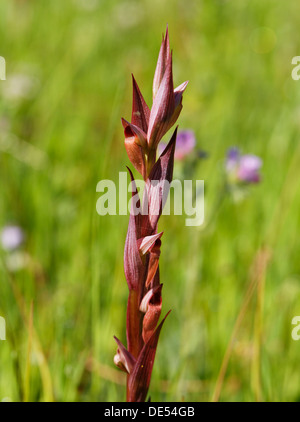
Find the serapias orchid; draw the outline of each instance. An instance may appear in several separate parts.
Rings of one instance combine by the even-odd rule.
[[[169,41],[168,28],[166,34],[163,38],[160,50],[153,83],[153,104],[150,111],[134,77],[132,75],[133,85],[133,97],[131,123],[122,118],[125,138],[125,146],[129,159],[146,181],[156,160],[156,152],[159,142],[166,133],[176,122],[180,114],[182,107],[182,95],[189,81],[183,83],[174,89],[173,83],[172,62],[172,54],[170,50]]]
[[[125,146],[129,159],[137,171],[142,175],[145,182],[145,187],[142,201],[144,213],[137,213],[135,207],[140,208],[141,201],[132,202],[124,253],[124,269],[129,291],[129,295],[127,307],[127,323],[126,327],[127,347],[122,344],[120,340],[115,337],[118,347],[114,362],[119,368],[127,373],[127,402],[140,402],[146,400],[160,332],[168,313],[159,324],[162,306],[162,286],[160,282],[159,265],[163,232],[158,232],[158,223],[163,207],[167,192],[163,188],[165,181],[171,183],[173,175],[174,156],[177,132],[176,128],[166,148],[156,162],[157,147],[162,138],[175,123],[182,109],[182,95],[186,87],[187,81],[174,90],[173,84],[172,63],[172,55],[169,44],[168,28],[161,45],[153,83],[153,104],[150,111],[133,76],[133,96],[131,122],[122,119],[125,138]],[[130,174],[132,186],[132,194],[135,198],[138,194],[132,172],[128,169]]]

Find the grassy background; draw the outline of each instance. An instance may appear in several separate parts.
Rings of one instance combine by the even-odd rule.
[[[185,227],[183,217],[163,216],[159,228],[165,231],[161,259],[161,280],[164,284],[163,312],[173,309],[161,334],[150,391],[152,400],[189,401],[211,400],[217,384],[222,401],[296,401],[300,399],[299,343],[291,339],[292,317],[300,314],[299,175],[300,84],[291,79],[291,58],[300,54],[299,31],[299,7],[295,1],[279,2],[264,0],[116,1],[78,0],[58,1],[11,0],[0,2],[0,53],[7,61],[7,80],[0,83],[0,227],[12,223],[20,225],[27,235],[21,255],[1,253],[0,282],[0,313],[7,321],[7,340],[0,342],[0,400],[112,401],[125,399],[122,374],[115,369],[112,360],[115,352],[114,333],[125,342],[125,320],[127,288],[123,272],[123,252],[128,216],[99,216],[96,212],[96,183],[102,179],[118,180],[118,174],[129,163],[124,148],[120,117],[130,118],[132,71],[147,100],[151,104],[151,86],[162,33],[168,22],[174,58],[174,80],[177,85],[187,79],[191,81],[184,96],[184,108],[179,121],[181,128],[192,128],[196,134],[198,147],[208,152],[208,159],[198,161],[192,177],[205,180],[207,217],[212,213],[223,180],[222,165],[228,146],[237,145],[245,152],[262,156],[263,162],[263,183],[254,187],[243,201],[236,203],[228,195],[207,228]],[[227,348],[228,362],[222,383],[220,368]],[[17,259],[25,261],[23,268],[13,271],[8,263],[16,264]]]

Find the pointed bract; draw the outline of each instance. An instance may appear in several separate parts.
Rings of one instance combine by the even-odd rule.
[[[144,268],[142,262],[137,244],[137,240],[140,236],[139,229],[140,224],[136,224],[141,215],[134,215],[135,213],[133,206],[133,200],[132,202],[128,228],[127,235],[125,243],[124,258],[124,264],[125,276],[128,284],[129,290],[138,290],[140,286],[143,275]],[[138,194],[132,173],[128,168],[130,174],[132,186],[132,197]]]
[[[141,129],[147,134],[148,126],[149,122],[150,112],[149,108],[141,93],[137,83],[133,75],[132,74],[133,91],[132,112],[131,123],[135,125]]]
[[[173,86],[172,63],[172,58],[170,55],[165,72],[157,93],[154,100],[150,115],[149,124],[147,135],[149,149],[155,149],[163,136],[167,132],[169,125],[169,123],[173,115],[175,108],[174,90]]]
[[[162,212],[163,207],[167,199],[169,189],[173,176],[174,156],[177,132],[177,128],[176,128],[167,146],[153,167],[145,186],[143,202],[144,209],[148,208],[148,214],[146,219],[144,216],[144,226],[149,225],[146,230],[152,230],[152,234],[156,229],[158,220]]]
[[[170,312],[169,311],[154,332],[142,349],[140,354],[130,375],[129,376],[127,390],[127,401],[132,402],[141,402],[145,401],[149,387],[150,383],[153,366],[159,337],[161,330],[166,318]]]
[[[132,201],[127,234],[124,252],[124,264],[125,276],[128,284],[129,292],[129,296],[127,306],[127,344],[129,352],[135,357],[137,357],[143,345],[140,335],[142,322],[142,316],[139,310],[140,299],[142,294],[145,268],[141,258],[137,243],[137,239],[141,237],[141,218],[140,214],[134,215],[133,202]],[[132,197],[138,194],[133,175],[129,168],[128,169],[130,174],[132,186]],[[139,206],[139,199],[137,202],[137,206]]]
[[[169,39],[168,28],[167,26],[165,38],[163,35],[162,43],[160,49],[157,63],[153,82],[153,99],[155,98],[166,69],[166,66],[170,57],[170,52]]]

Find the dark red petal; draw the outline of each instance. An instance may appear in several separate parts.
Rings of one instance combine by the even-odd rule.
[[[124,143],[127,154],[130,161],[137,171],[144,177],[145,173],[145,159],[142,148],[135,142],[135,138],[133,137],[131,138],[127,138]]]
[[[140,305],[140,311],[144,313],[146,313],[148,309],[149,304],[153,297],[159,292],[159,296],[161,299],[161,290],[163,285],[161,284],[157,286],[154,286],[156,287],[150,289],[143,298]]]
[[[143,340],[141,336],[142,330],[143,313],[139,309],[141,297],[141,293],[136,290],[130,290],[128,299],[127,308],[127,327],[126,331],[127,339],[127,344],[129,352],[136,358],[137,358],[143,346]]]
[[[115,335],[114,338],[116,342],[118,345],[118,350],[117,354],[119,355],[120,359],[120,361],[123,365],[126,370],[126,372],[130,373],[132,370],[136,362],[136,360],[132,355],[125,347],[121,342]]]
[[[155,330],[157,324],[161,313],[162,301],[161,292],[163,284],[159,285],[150,289],[148,293],[144,297],[141,303],[140,308],[142,312],[146,312],[143,321],[143,334],[142,332],[144,342],[147,343],[147,342]]]
[[[141,93],[137,83],[133,75],[132,74],[133,90],[132,116],[131,120],[132,124],[136,125],[146,133],[147,133],[149,121],[150,112],[149,108],[144,99]]]
[[[168,61],[166,70],[157,93],[154,100],[150,115],[149,124],[147,135],[148,143],[150,149],[156,149],[157,145],[163,136],[167,131],[169,126],[169,122],[174,112],[175,106],[172,69],[172,56]]]
[[[125,275],[130,292],[127,307],[127,344],[129,352],[136,358],[142,347],[141,333],[142,315],[139,308],[143,287],[145,268],[141,258],[137,243],[137,239],[141,237],[141,214],[134,215],[133,202],[132,203],[124,253],[124,265]],[[132,196],[138,195],[138,194],[132,173],[128,167],[132,183]],[[140,207],[140,201],[138,200],[136,204]]]
[[[139,214],[135,215],[135,211],[133,208],[133,201],[132,201],[127,234],[125,245],[124,256],[124,266],[126,279],[128,284],[129,290],[138,290],[140,286],[141,281],[143,277],[144,267],[140,255],[137,243],[137,239],[141,237],[140,228],[140,223],[141,215]],[[138,194],[134,179],[131,170],[128,168],[130,174],[132,186],[132,197]],[[136,204],[139,209],[140,203],[139,199]]]
[[[126,151],[130,161],[143,177],[145,177],[146,168],[145,165],[145,150],[147,149],[147,145],[146,134],[141,129],[122,118],[121,120],[124,128],[125,144]]]
[[[146,398],[150,383],[153,366],[160,332],[166,318],[170,312],[169,311],[144,346],[139,355],[135,365],[130,375],[129,376],[127,390],[127,402],[144,402]]]
[[[167,146],[153,167],[145,186],[143,202],[143,209],[148,211],[148,215],[143,216],[143,231],[142,235],[149,235],[156,231],[157,223],[168,195],[169,189],[169,184],[171,183],[173,176],[174,156],[177,132],[177,128],[176,128]]]
[[[158,267],[159,263],[160,252],[158,253],[150,253],[149,263],[148,265],[147,278],[145,282],[146,289],[147,288],[148,288],[153,280],[157,272]]]
[[[147,136],[145,132],[137,126],[129,122],[123,118],[121,119],[124,130],[125,139],[135,137],[135,140],[138,145],[144,147],[142,148],[147,148]]]
[[[168,62],[170,57],[170,52],[169,39],[168,28],[167,26],[165,38],[163,35],[162,43],[160,49],[156,68],[153,83],[153,98],[155,98],[161,82],[163,78],[166,68]]]

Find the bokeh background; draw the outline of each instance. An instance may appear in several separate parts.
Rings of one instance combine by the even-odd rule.
[[[59,1],[10,0],[0,2],[0,53],[7,61],[7,80],[0,82],[0,230],[11,224],[19,226],[25,234],[25,242],[15,251],[0,250],[0,315],[6,318],[6,341],[0,341],[0,401],[117,401],[125,399],[124,376],[112,365],[116,347],[113,334],[125,342],[125,323],[127,287],[123,271],[123,250],[129,216],[98,216],[96,183],[103,178],[118,181],[118,175],[129,163],[124,147],[120,117],[130,118],[131,104],[131,72],[135,75],[147,101],[151,104],[151,86],[162,34],[168,22],[174,61],[174,83],[188,82],[179,128],[195,130],[198,148],[207,155],[184,165],[191,178],[205,180],[205,211],[209,224],[199,227],[185,227],[185,216],[162,216],[159,228],[164,231],[161,261],[161,280],[163,284],[163,314],[172,309],[161,334],[150,390],[152,401],[205,401],[213,399],[224,401],[296,401],[300,399],[299,342],[291,340],[292,318],[300,314],[299,159],[300,83],[291,78],[291,58],[300,54],[299,30],[300,10],[297,1],[240,0],[129,0],[77,0]],[[237,201],[229,192],[219,201],[224,179],[224,161],[228,148],[234,145],[263,159],[262,180]],[[175,176],[184,164],[176,163]]]

